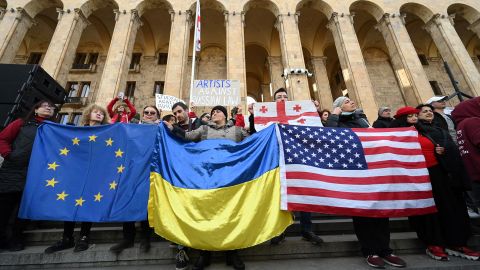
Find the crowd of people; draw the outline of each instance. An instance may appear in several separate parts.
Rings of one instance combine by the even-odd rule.
[[[467,242],[472,233],[469,215],[477,214],[480,206],[480,143],[480,97],[459,103],[450,115],[445,112],[447,96],[435,96],[414,108],[407,106],[398,109],[393,117],[391,107],[380,107],[377,118],[371,125],[363,111],[349,97],[340,97],[333,101],[333,110],[321,109],[318,102],[314,102],[324,127],[361,128],[384,128],[413,127],[419,132],[419,141],[430,177],[434,199],[438,213],[409,217],[410,224],[426,247],[426,254],[434,260],[447,261],[450,255],[478,261],[480,253],[469,248]],[[136,108],[129,100],[120,96],[112,100],[106,108],[93,104],[83,111],[82,126],[94,126],[118,123],[133,123],[150,125],[165,124],[171,132],[180,138],[195,142],[211,139],[227,139],[239,142],[255,132],[253,104],[248,105],[249,118],[246,124],[240,106],[234,107],[229,114],[226,108],[220,105],[213,107],[210,113],[204,113],[198,117],[186,104],[180,102],[172,105],[172,113],[161,117],[161,110],[151,105],[144,107],[139,120],[135,118]],[[16,212],[21,199],[36,131],[42,122],[52,118],[55,113],[55,105],[44,99],[36,104],[26,116],[11,123],[0,132],[0,154],[4,161],[0,169],[0,248],[15,251],[24,250],[23,231],[27,221],[18,218]],[[367,264],[375,268],[384,268],[386,264],[396,267],[406,267],[406,262],[395,254],[390,246],[389,218],[353,217],[354,230]],[[44,250],[48,254],[71,248],[77,253],[89,248],[92,222],[82,222],[79,236],[74,240],[75,222],[63,222],[63,238]],[[311,212],[298,212],[302,239],[320,246],[324,240],[312,231]],[[123,239],[111,247],[111,251],[117,254],[134,245],[136,231],[135,222],[124,222],[123,227]],[[141,235],[140,250],[148,253],[153,232],[146,219],[141,224]],[[176,269],[186,269],[189,265],[188,248],[171,243],[178,251],[176,257]],[[245,269],[245,265],[236,250],[226,251],[226,263],[236,269]],[[202,250],[191,268],[197,270],[203,269],[210,264],[211,252]],[[282,88],[274,93],[274,102],[288,101],[288,92]],[[270,244],[278,245],[285,240],[285,232],[270,240]],[[12,228],[7,234],[7,228],[11,220]]]

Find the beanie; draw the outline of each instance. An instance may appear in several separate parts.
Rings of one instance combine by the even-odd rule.
[[[418,114],[420,110],[414,108],[409,106],[405,106],[407,107],[403,107],[399,109],[398,109],[394,117],[396,119],[404,115],[413,114]]]
[[[224,106],[218,105],[214,107],[213,107],[211,111],[211,115],[213,115],[213,111],[215,110],[219,110],[222,111],[226,118],[228,118],[227,110]]]
[[[341,107],[341,106],[347,98],[348,97],[342,96],[340,97],[339,97],[336,99],[335,100],[333,103],[333,108],[340,107]]]
[[[384,111],[391,108],[387,107],[380,107],[378,111],[378,116],[381,116]]]

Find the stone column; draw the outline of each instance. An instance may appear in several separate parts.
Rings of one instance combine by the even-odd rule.
[[[20,45],[29,29],[34,24],[34,20],[30,16],[23,8],[18,8],[14,9],[12,8],[6,12],[1,21],[0,26],[0,63],[11,63],[15,57]]]
[[[279,32],[282,55],[282,60],[284,68],[296,68],[305,69],[305,65],[299,31],[298,28],[298,13],[296,14],[280,14],[275,25]],[[287,78],[289,82],[287,86],[289,93],[289,100],[311,100],[308,83],[307,74],[289,74]]]
[[[263,101],[266,102],[270,102],[274,100],[270,94],[270,85],[268,84],[262,84],[260,85],[261,89],[261,93],[263,94]]]
[[[133,48],[138,28],[142,25],[137,10],[132,9],[130,12],[124,11],[116,11],[116,22],[106,60],[96,98],[98,102],[104,105],[108,103],[116,94],[118,92],[124,91]]]
[[[430,34],[434,42],[444,59],[449,65],[460,84],[460,88],[466,90],[466,92],[476,96],[480,96],[480,75],[468,53],[463,43],[457,33],[453,25],[453,18],[445,15],[436,14],[430,21],[426,23],[425,28]]]
[[[241,102],[245,105],[244,112],[246,109],[246,99],[247,95],[246,74],[245,52],[244,29],[244,16],[243,12],[225,12],[226,33],[227,73],[227,78],[231,80],[240,80],[240,86]]]
[[[475,33],[476,33],[476,34],[480,39],[480,19],[478,19],[478,20],[471,24],[468,28],[470,30]]]
[[[75,57],[75,53],[81,38],[83,32],[87,25],[89,24],[87,19],[83,14],[81,10],[76,8],[73,13],[69,10],[65,11],[58,9],[59,16],[59,20],[51,41],[41,66],[55,79],[62,85],[66,84],[67,76]]]
[[[318,99],[320,104],[320,108],[325,109],[331,109],[333,103],[333,99],[329,80],[327,71],[326,66],[327,57],[312,57],[311,60],[313,69],[312,74],[313,72],[315,80]]]
[[[386,13],[378,24],[376,28],[381,32],[385,40],[397,79],[403,92],[404,99],[407,105],[413,106],[426,101],[434,94],[422,65],[405,26],[404,17],[398,14],[390,14]]]
[[[183,76],[187,73],[190,73],[187,63],[188,61],[188,55],[190,36],[190,31],[192,24],[191,15],[191,11],[183,12],[180,11],[176,12],[171,11],[172,22],[170,36],[168,55],[165,78],[165,94],[174,96],[182,99],[182,90],[185,86],[185,84],[189,84],[188,76]]]
[[[285,87],[285,81],[283,77],[281,76],[283,72],[283,68],[282,61],[281,57],[277,56],[268,56],[267,59],[267,63],[264,64],[268,65],[268,67],[270,74],[270,78],[272,85],[273,90],[274,92],[278,89],[284,87]]]
[[[343,75],[348,91],[350,97],[357,103],[358,107],[364,109],[367,116],[372,121],[377,118],[377,106],[372,85],[369,76],[362,53],[353,25],[353,20],[352,15],[346,14],[341,14],[333,13],[331,18],[326,27],[332,32]]]

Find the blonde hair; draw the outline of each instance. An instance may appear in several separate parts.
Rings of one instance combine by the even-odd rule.
[[[90,121],[90,116],[93,110],[97,110],[101,111],[104,115],[104,117],[101,123],[101,125],[108,124],[110,120],[107,112],[106,109],[96,104],[91,104],[91,105],[84,109],[83,113],[82,114],[82,125],[88,125]]]

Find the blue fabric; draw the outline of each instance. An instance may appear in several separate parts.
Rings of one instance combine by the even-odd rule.
[[[218,139],[205,140],[198,143],[187,142],[176,137],[162,125],[159,129],[152,166],[152,171],[159,173],[162,177],[172,185],[176,187],[190,189],[213,189],[236,185],[256,179],[267,172],[279,166],[279,153],[274,124],[260,132],[256,133],[239,143],[230,140]],[[169,162],[161,162],[163,160]]]
[[[154,125],[119,124],[91,127],[73,127],[48,122],[39,127],[31,157],[26,185],[19,214],[20,218],[45,220],[108,222],[137,221],[146,219],[149,187],[150,161],[158,126]],[[79,139],[78,145],[73,143],[75,138]],[[119,172],[120,165],[124,167],[123,171]],[[62,193],[67,195],[62,200]],[[113,140],[108,146],[109,139]]]

